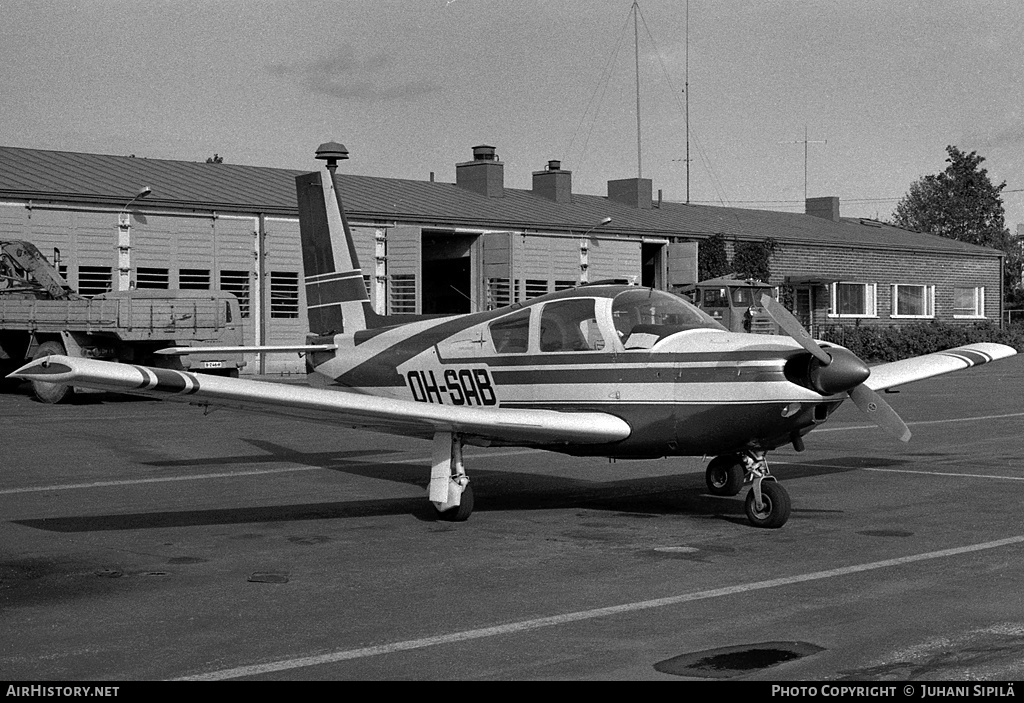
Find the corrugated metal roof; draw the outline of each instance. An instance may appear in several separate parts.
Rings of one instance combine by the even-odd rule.
[[[344,174],[337,174],[345,207],[353,219],[397,221],[449,227],[555,231],[581,233],[606,217],[613,218],[600,232],[669,236],[704,236],[713,234],[758,239],[770,237],[782,242],[982,255],[996,255],[992,250],[932,235],[913,232],[878,223],[845,218],[837,222],[803,214],[665,202],[648,210],[636,208],[594,195],[573,194],[571,203],[558,203],[523,189],[505,188],[503,198],[486,197],[453,184]],[[145,185],[153,189],[144,206],[297,216],[295,177],[303,171],[239,165],[189,162],[6,147],[0,147],[0,198],[7,199],[124,205]]]

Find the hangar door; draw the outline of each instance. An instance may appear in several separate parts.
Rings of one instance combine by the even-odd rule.
[[[588,267],[589,281],[594,282],[605,279],[621,279],[634,280],[639,284],[642,271],[641,255],[642,251],[642,242],[638,240],[612,239],[595,239],[590,240],[588,256]]]

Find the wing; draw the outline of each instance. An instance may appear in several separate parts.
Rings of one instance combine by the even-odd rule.
[[[1017,354],[1016,350],[1009,346],[993,343],[976,343],[913,358],[873,366],[869,377],[864,384],[873,390],[881,390],[986,363]]]
[[[158,350],[154,353],[161,355],[186,355],[196,353],[286,353],[290,352],[301,353],[308,353],[338,350],[337,344],[321,344],[317,345],[281,345],[259,346],[197,346],[170,347]]]
[[[630,427],[623,419],[604,413],[570,413],[541,410],[445,406],[295,385],[236,379],[65,356],[50,356],[27,364],[10,375],[14,378],[78,386],[202,405],[234,408],[326,422],[338,425],[430,439],[438,432],[459,433],[476,443],[536,446],[609,443],[624,439],[630,435]]]

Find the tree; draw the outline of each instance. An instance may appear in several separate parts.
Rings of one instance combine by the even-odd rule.
[[[698,243],[698,280],[702,281],[722,276],[731,272],[726,249],[725,237],[721,234],[715,234]]]
[[[774,239],[768,237],[762,241],[744,241],[734,240],[734,253],[731,267],[738,277],[745,280],[750,279],[767,282],[771,276],[770,261],[771,257],[778,245]]]
[[[216,153],[213,156],[206,159],[206,163],[213,163],[218,164],[223,163],[223,157]]]
[[[998,246],[1006,232],[1001,192],[1007,183],[993,185],[986,170],[979,166],[985,159],[974,152],[966,154],[954,146],[947,146],[947,168],[942,173],[925,176],[911,185],[910,190],[897,205],[892,224],[903,228],[934,234],[981,246]]]
[[[948,167],[941,173],[925,176],[911,185],[909,191],[897,205],[892,221],[895,226],[945,237],[972,244],[994,248],[1004,252],[1004,287],[1008,294],[1020,285],[1021,253],[1018,245],[1005,225],[1005,216],[1001,194],[1006,185],[1005,181],[997,185],[992,183],[985,169],[979,166],[986,160],[975,152],[965,153],[951,145],[946,147]]]

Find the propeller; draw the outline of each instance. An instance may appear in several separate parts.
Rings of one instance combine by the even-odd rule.
[[[858,408],[876,425],[901,441],[906,442],[911,438],[911,431],[899,416],[878,393],[864,384],[870,374],[870,370],[866,364],[849,350],[835,347],[827,351],[817,344],[792,313],[776,300],[768,295],[763,295],[760,301],[766,312],[786,334],[792,338],[812,356],[808,368],[808,380],[813,388],[824,395],[830,395],[846,392]]]

